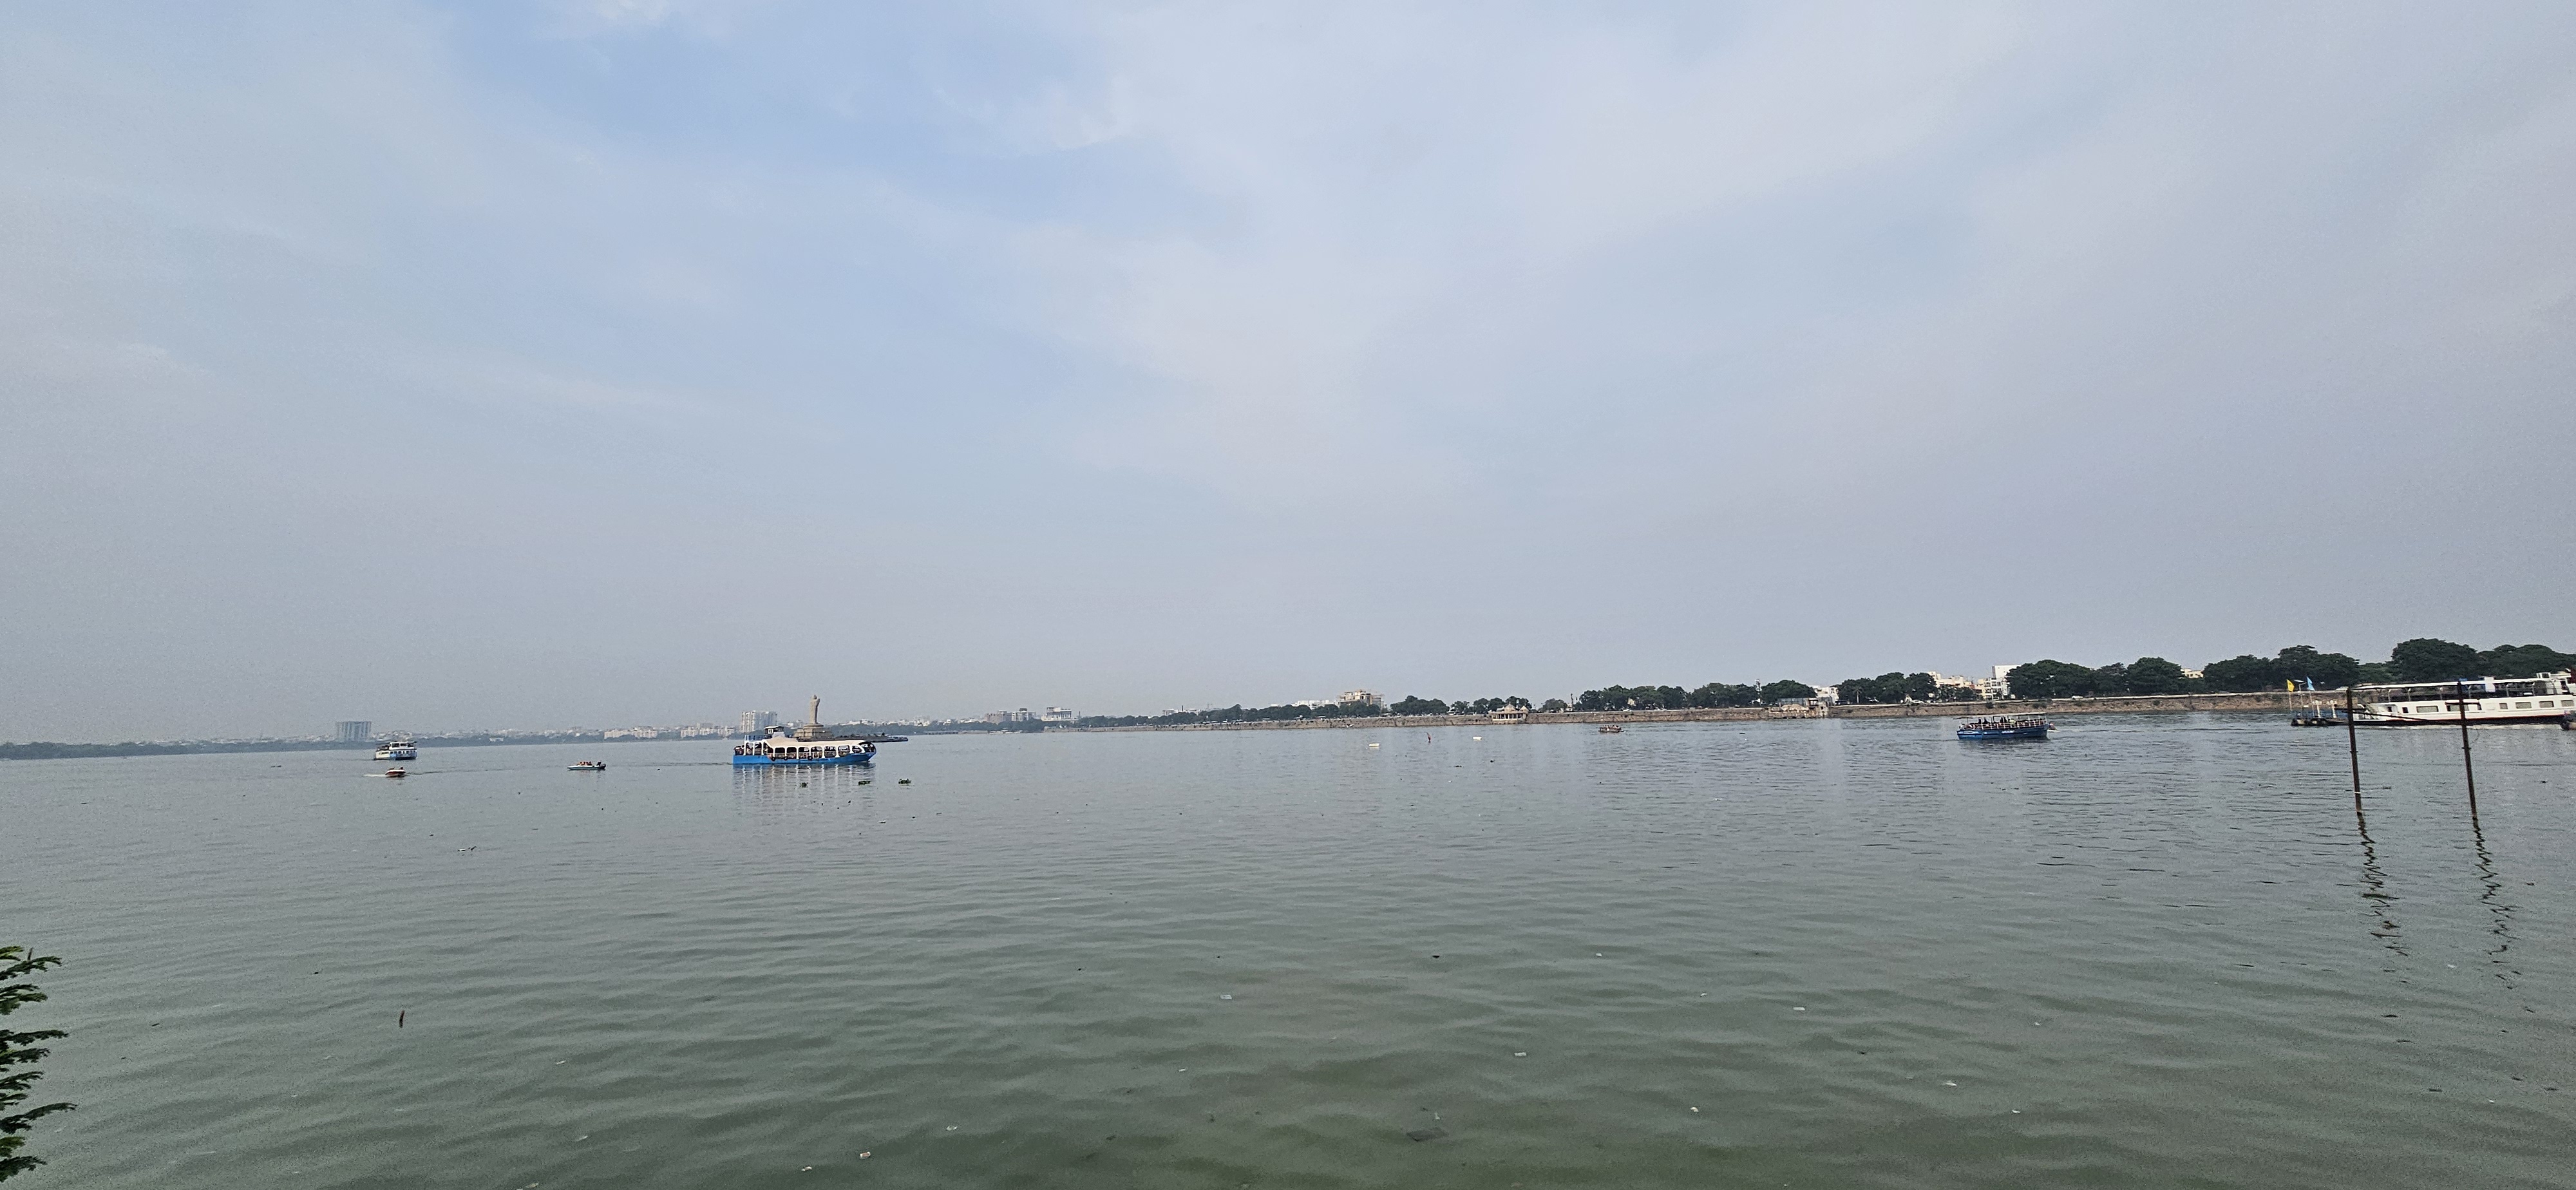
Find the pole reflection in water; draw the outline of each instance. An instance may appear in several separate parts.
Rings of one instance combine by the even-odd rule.
[[[2487,952],[2496,968],[2494,975],[2508,987],[2512,987],[2514,977],[2520,974],[2511,968],[2507,953],[2511,948],[2510,924],[2514,907],[2501,898],[2503,883],[2496,869],[2477,817],[2472,813],[2471,822],[2478,877],[2483,887],[2479,899],[2491,915],[2490,932],[2496,936],[2496,944]]]
[[[2380,939],[2393,952],[2401,956],[2407,953],[2399,934],[2399,926],[2393,919],[2393,904],[2397,898],[2386,890],[2386,878],[2378,864],[2375,843],[2368,830],[2366,819],[2356,800],[2355,814],[2357,830],[2362,846],[2362,876],[2364,883],[2363,897],[2377,921],[2377,927],[2371,930],[2372,936]]]

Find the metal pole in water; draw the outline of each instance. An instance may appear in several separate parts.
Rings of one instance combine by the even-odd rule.
[[[2354,716],[2354,691],[2348,684],[2345,690],[2345,713],[2353,790],[2357,813],[2360,809],[2361,779],[2358,763],[2357,734]]]
[[[2466,775],[2469,806],[2473,819],[2477,816],[2477,806],[2464,680],[2455,684],[2464,769]]]

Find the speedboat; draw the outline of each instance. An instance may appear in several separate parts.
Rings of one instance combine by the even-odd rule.
[[[2046,739],[2051,726],[2044,718],[2033,715],[1971,719],[1957,729],[1957,738],[1963,741],[1976,740]]]
[[[602,761],[591,760],[577,763],[567,766],[569,771],[600,772],[605,771],[607,765]]]
[[[387,778],[402,778],[407,775],[406,770],[400,767],[394,767],[386,770],[382,775]]]

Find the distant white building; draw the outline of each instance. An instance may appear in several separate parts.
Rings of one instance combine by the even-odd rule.
[[[741,714],[739,722],[740,733],[747,737],[757,736],[779,723],[778,713],[773,711],[746,711]]]
[[[1376,693],[1365,689],[1353,689],[1341,693],[1336,701],[1340,705],[1367,705],[1384,706],[1384,699]]]
[[[1059,724],[1068,724],[1076,722],[1080,718],[1072,708],[1049,706],[1039,714],[1039,720],[1044,723]]]
[[[1981,696],[1988,699],[2000,699],[2008,697],[2009,691],[2007,680],[2008,673],[2023,662],[1992,665],[1990,678],[1978,680],[1975,684]]]

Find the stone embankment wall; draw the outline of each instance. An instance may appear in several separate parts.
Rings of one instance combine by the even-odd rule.
[[[1750,721],[1813,718],[1956,718],[1982,715],[2219,712],[2285,712],[2322,702],[2340,705],[2340,692],[2273,691],[2185,695],[1836,706],[1826,711],[1785,711],[1769,708],[1703,708],[1606,712],[1532,712],[1528,723],[1607,724]],[[1468,726],[1503,726],[1482,715],[1389,716],[1072,729],[1100,731],[1283,730],[1358,728],[1414,728]]]

